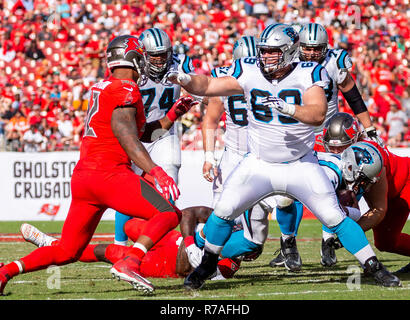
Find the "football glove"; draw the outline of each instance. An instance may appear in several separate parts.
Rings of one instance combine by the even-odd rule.
[[[189,236],[184,239],[185,247],[185,251],[188,257],[189,262],[193,268],[194,268],[198,267],[201,263],[203,254],[203,250],[202,250],[198,247],[195,245],[193,236]]]
[[[285,101],[277,97],[270,96],[263,99],[262,100],[263,105],[266,107],[275,109],[281,113],[287,115],[292,116],[294,115],[296,110],[295,105],[286,103]]]
[[[156,166],[148,173],[153,177],[154,177],[156,181],[161,189],[161,192],[166,199],[168,200],[172,199],[173,201],[177,200],[180,194],[179,190],[174,180],[169,176],[166,173],[160,166]]]
[[[371,126],[365,129],[368,138],[380,145],[382,147],[384,147],[384,143],[382,139],[378,136],[376,128],[373,126]]]
[[[167,114],[168,118],[173,122],[180,117],[186,113],[195,105],[199,104],[199,102],[194,100],[195,99],[189,96],[183,96],[177,100]]]

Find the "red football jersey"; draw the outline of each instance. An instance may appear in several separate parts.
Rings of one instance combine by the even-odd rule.
[[[122,80],[111,77],[106,80],[98,82],[90,90],[90,103],[88,108],[80,154],[80,160],[77,165],[78,168],[101,170],[114,169],[123,165],[130,166],[131,162],[128,156],[113,133],[111,127],[111,119],[113,110],[119,107],[135,107],[137,111],[136,118],[136,122],[138,130],[138,135],[140,138],[144,130],[146,121],[142,99],[137,84],[132,80]]]
[[[392,153],[386,148],[381,146],[375,142],[370,140],[362,140],[376,147],[380,152],[383,158],[383,163],[386,170],[386,174],[388,182],[388,199],[391,199],[397,196],[402,191],[406,184],[408,180],[410,173],[410,158],[398,156]]]

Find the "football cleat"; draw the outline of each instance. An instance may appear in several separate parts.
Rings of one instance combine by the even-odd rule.
[[[145,294],[150,294],[154,292],[154,287],[151,282],[146,279],[139,274],[139,268],[141,261],[137,258],[132,257],[128,256],[123,259],[115,263],[110,270],[111,275],[114,279],[121,280],[125,281],[131,284],[136,290],[141,291]]]
[[[35,227],[29,224],[25,223],[23,223],[20,228],[20,231],[25,241],[29,242],[37,246],[37,247],[50,246],[52,242],[56,241],[57,239],[53,237],[47,235],[39,230]]]
[[[215,275],[217,267],[218,261],[218,254],[211,253],[205,250],[204,249],[204,254],[202,258],[201,264],[192,272],[188,275],[184,281],[184,287],[189,290],[197,290],[201,288],[205,282],[205,280]]]
[[[270,261],[269,266],[273,267],[280,266],[284,266],[285,260],[285,258],[283,254],[282,253],[281,249],[279,249],[273,254],[278,254],[275,258]],[[278,253],[279,251],[279,255]]]
[[[393,273],[397,274],[410,273],[410,263],[408,264],[395,272]]]
[[[320,260],[321,265],[326,267],[330,267],[336,264],[337,262],[334,246],[335,239],[334,238],[330,238],[326,240],[322,239],[321,250],[320,249],[321,258],[321,262]]]
[[[372,275],[376,282],[376,283],[385,287],[400,287],[402,286],[401,282],[399,278],[388,271],[381,262],[380,263],[376,257],[371,257],[365,262],[364,267],[365,273]]]
[[[283,240],[282,236],[280,239],[281,249],[280,254],[283,256],[284,260],[283,264],[288,271],[293,272],[301,271],[302,261],[298,251],[296,243],[296,239],[293,235],[293,237],[290,237],[285,240]],[[280,262],[280,256],[277,257],[271,261],[276,260],[276,264]],[[277,264],[275,265],[279,265],[281,264]]]

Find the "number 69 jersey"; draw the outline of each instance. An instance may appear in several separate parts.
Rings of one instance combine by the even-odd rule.
[[[139,87],[143,101],[147,122],[155,121],[163,118],[180,96],[181,89],[180,85],[162,81],[158,84],[149,78],[144,85]],[[186,73],[193,73],[193,67],[191,59],[184,54],[172,54],[172,62],[170,70],[177,70]],[[175,134],[173,126],[170,130],[170,134]]]
[[[223,102],[226,115],[226,131],[224,137],[225,147],[243,156],[248,151],[247,142],[247,138],[248,112],[244,95],[234,95],[232,96],[221,97],[222,102]],[[227,76],[229,72],[229,67],[219,67],[212,70],[211,75],[214,77],[220,77]]]
[[[230,75],[237,79],[244,92],[249,107],[248,120],[248,147],[250,152],[266,162],[279,163],[297,160],[312,150],[315,142],[314,127],[303,123],[280,113],[275,109],[263,105],[262,101],[265,97],[272,96],[278,97],[290,104],[295,104],[303,106],[303,93],[314,85],[324,88],[329,84],[329,77],[324,67],[314,62],[305,62],[293,63],[291,72],[278,81],[268,81],[263,75],[256,63],[256,58],[247,57],[236,60],[230,69]]]

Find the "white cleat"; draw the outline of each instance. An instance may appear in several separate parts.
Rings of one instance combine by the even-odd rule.
[[[39,230],[35,227],[29,224],[25,223],[20,226],[20,231],[25,241],[29,242],[37,246],[37,247],[50,246],[52,242],[56,241],[57,239],[53,237],[47,235]]]

